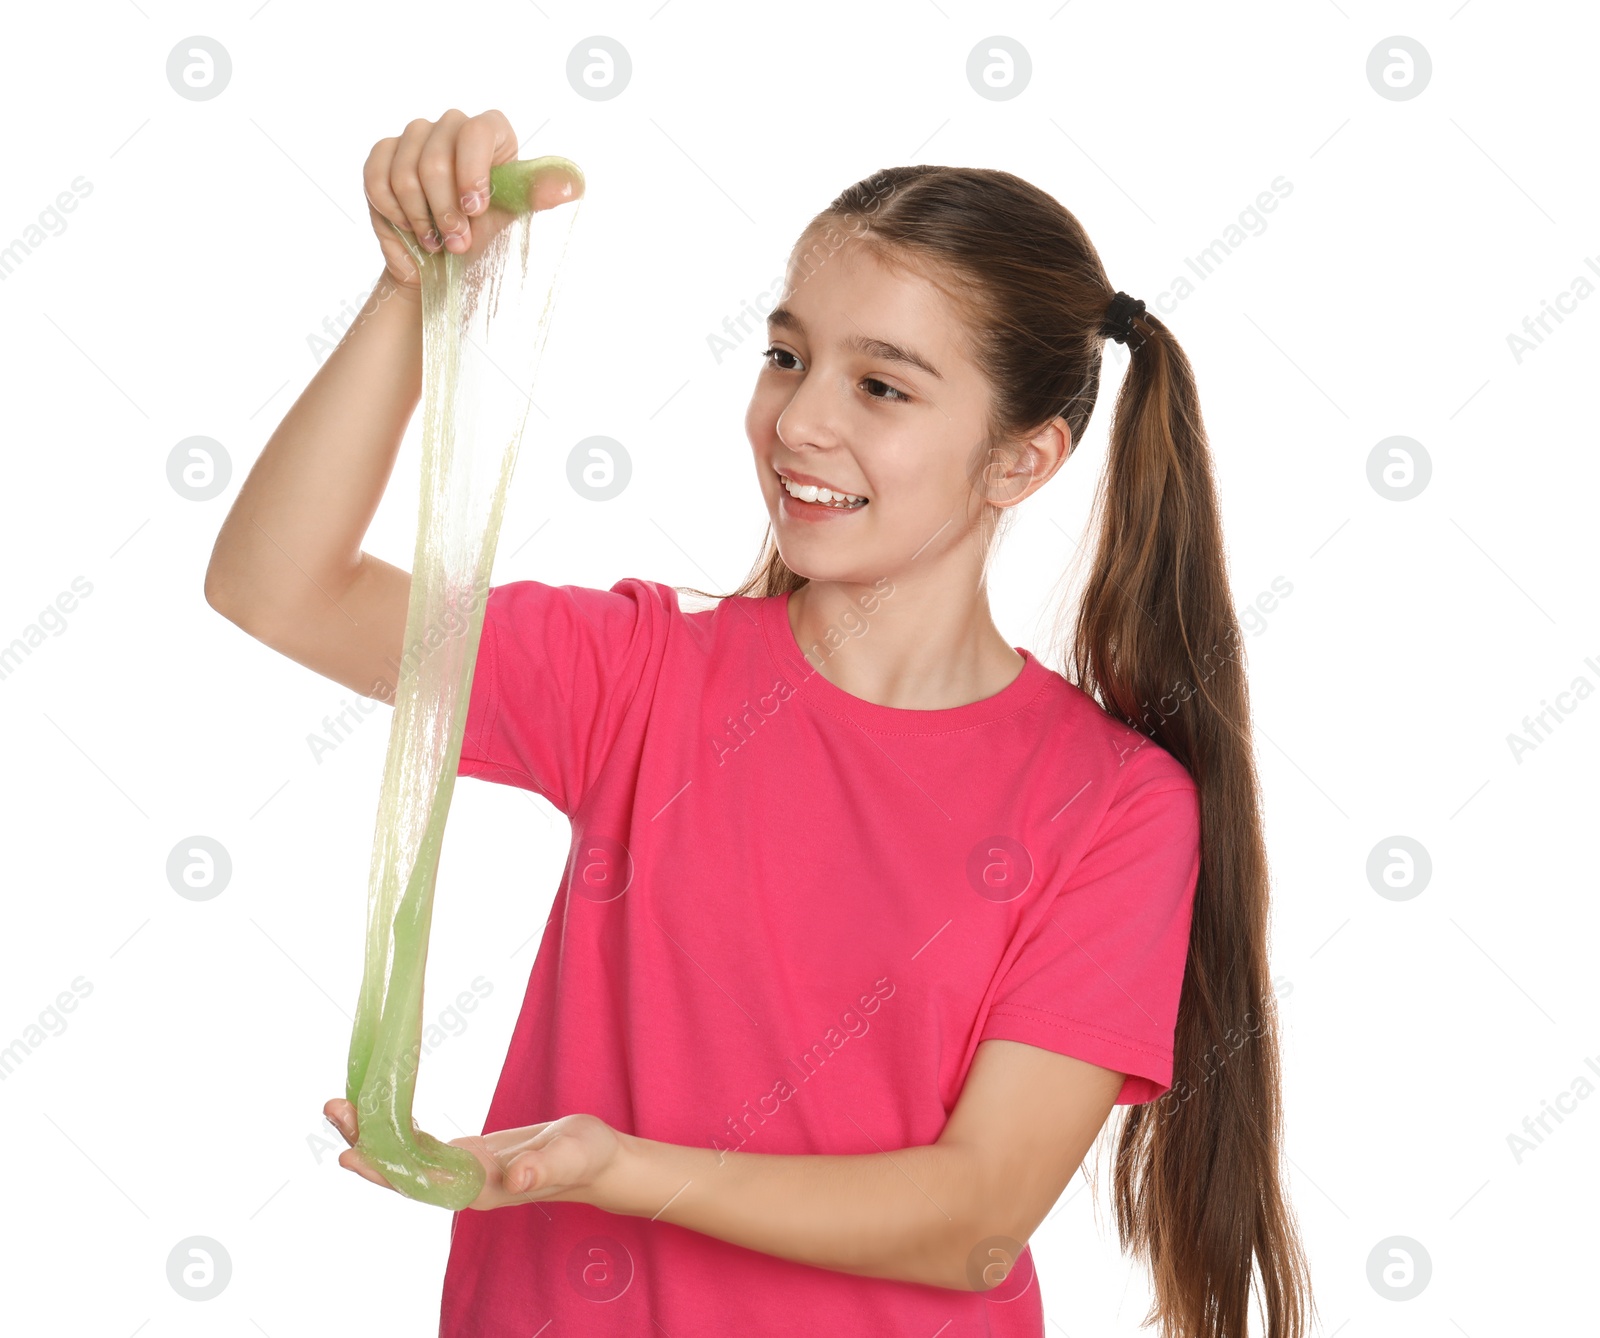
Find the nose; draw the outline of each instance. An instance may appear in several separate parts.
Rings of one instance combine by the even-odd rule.
[[[825,449],[839,445],[843,438],[841,422],[841,399],[837,389],[826,379],[813,372],[801,379],[780,413],[775,425],[775,432],[785,446],[797,450],[806,447]]]

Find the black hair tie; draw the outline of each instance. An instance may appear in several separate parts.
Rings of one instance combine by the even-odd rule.
[[[1130,343],[1137,333],[1134,329],[1134,320],[1146,313],[1145,303],[1119,290],[1115,294],[1107,308],[1100,331],[1103,336],[1129,346],[1130,354],[1143,346],[1146,336],[1138,334],[1137,343]]]

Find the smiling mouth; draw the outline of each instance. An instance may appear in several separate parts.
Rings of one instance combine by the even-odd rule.
[[[845,511],[859,510],[869,504],[866,498],[815,486],[797,484],[780,473],[778,477],[781,487],[791,500],[807,505]]]

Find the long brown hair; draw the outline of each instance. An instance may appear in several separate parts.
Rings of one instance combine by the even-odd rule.
[[[1115,717],[1149,737],[1186,767],[1200,790],[1201,861],[1174,1044],[1174,1082],[1160,1099],[1128,1107],[1116,1141],[1113,1194],[1120,1243],[1149,1265],[1156,1297],[1150,1317],[1164,1338],[1246,1338],[1253,1273],[1257,1270],[1269,1338],[1303,1338],[1312,1305],[1309,1270],[1280,1178],[1281,1104],[1277,1017],[1267,954],[1269,885],[1240,632],[1229,588],[1209,452],[1190,363],[1166,325],[1147,312],[1133,323],[1128,366],[1113,411],[1108,460],[1094,504],[1099,537],[1061,671]],[[970,467],[975,479],[1059,415],[1081,443],[1097,400],[1108,305],[1116,292],[1079,220],[1050,195],[1004,171],[920,165],[886,169],[846,189],[808,224],[792,261],[801,281],[845,241],[857,239],[887,263],[912,267],[938,285],[963,314],[970,346],[993,391],[986,438]],[[772,596],[807,583],[783,563],[769,529],[766,548],[734,596]],[[981,543],[987,559],[1005,509],[984,506]]]

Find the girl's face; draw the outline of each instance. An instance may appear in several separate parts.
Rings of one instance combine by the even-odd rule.
[[[746,413],[746,427],[780,555],[789,568],[813,580],[869,584],[899,573],[916,557],[920,570],[967,542],[980,507],[968,471],[981,448],[991,389],[962,347],[960,317],[939,289],[913,273],[886,266],[853,237],[807,276],[792,263],[783,296],[767,320],[769,350]],[[779,476],[866,499],[848,509],[796,499]]]

